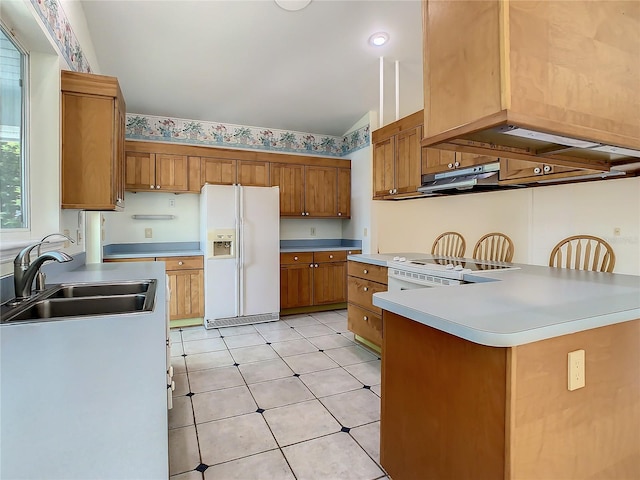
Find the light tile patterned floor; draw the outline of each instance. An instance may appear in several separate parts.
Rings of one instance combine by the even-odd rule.
[[[339,480],[370,480],[387,478],[379,463],[380,389],[380,359],[376,354],[356,344],[347,328],[346,310],[283,317],[281,321],[254,325],[207,330],[202,327],[190,327],[171,331],[172,361],[175,374],[174,407],[169,413],[169,451],[171,480],[291,480],[296,479]]]

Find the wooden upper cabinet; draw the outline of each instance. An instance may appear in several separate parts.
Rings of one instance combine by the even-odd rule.
[[[236,172],[237,164],[236,160],[215,158],[201,157],[201,181],[200,187],[206,183],[218,185],[231,185],[236,183]]]
[[[553,164],[510,159],[501,159],[500,179],[502,183],[506,184],[515,183],[530,183],[547,180],[567,178],[568,181],[572,177],[597,173],[599,171],[553,165]]]
[[[395,183],[394,172],[395,144],[395,136],[374,144],[373,157],[373,172],[374,198],[380,198],[392,194]]]
[[[113,77],[66,71],[61,71],[61,96],[62,120],[61,131],[62,149],[61,172],[62,208],[104,211],[114,210],[118,211],[124,209],[124,139],[126,106],[117,79]]]
[[[421,148],[423,111],[419,111],[374,131],[372,136],[373,146],[373,184],[374,188],[373,199],[393,198],[397,194],[399,198],[417,193],[417,188],[421,185],[422,165],[423,161]]]
[[[351,194],[351,169],[347,168],[337,168],[338,180],[337,203],[338,217],[350,218]]]
[[[395,194],[415,192],[421,184],[421,153],[422,125],[406,131],[402,132],[396,136],[395,173]]]
[[[424,97],[424,146],[435,146],[444,142],[478,146],[488,149],[513,148],[537,163],[540,155],[567,166],[583,166],[634,161],[632,157],[616,158],[607,153],[576,148],[566,149],[556,140],[534,140],[500,133],[506,129],[516,127],[609,145],[640,149],[640,2],[618,1],[554,1],[532,2],[509,0],[465,0],[455,1],[423,0]]]
[[[238,160],[237,165],[237,183],[244,186],[271,186],[269,176],[270,170],[268,162]]]
[[[460,152],[431,148],[423,148],[423,154],[422,167],[423,173],[428,174],[440,173],[452,170],[471,167],[491,163],[499,162],[500,158],[488,155]]]
[[[171,155],[136,152],[126,152],[125,183],[126,189],[132,191],[188,192],[188,178],[187,157],[183,155]]]
[[[127,152],[125,164],[125,185],[127,190],[137,191],[142,190],[150,190],[151,186],[155,186],[155,154],[149,153]]]
[[[270,174],[272,186],[279,186],[280,196],[280,216],[305,216],[304,203],[305,198],[304,169],[304,165],[288,164],[280,164],[272,163]]]
[[[316,217],[333,217],[337,216],[337,168],[333,167],[325,167],[305,166],[305,207],[306,215]]]
[[[156,190],[174,192],[186,192],[188,189],[188,177],[187,164],[188,166],[187,156],[183,155],[178,155],[156,154]]]

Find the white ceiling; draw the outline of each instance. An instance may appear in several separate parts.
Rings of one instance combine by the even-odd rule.
[[[379,56],[385,56],[384,123],[395,120],[395,60],[399,61],[400,117],[422,109],[422,50],[420,0],[313,0],[305,10],[292,12],[281,9],[271,0],[199,1],[83,0],[83,7],[99,63],[100,73],[118,77],[130,112],[341,136],[369,110],[379,110]],[[387,31],[391,39],[385,47],[371,47],[366,40],[376,31]]]

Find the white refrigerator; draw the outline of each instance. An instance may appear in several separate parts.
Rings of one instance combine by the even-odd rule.
[[[201,248],[205,255],[204,269],[205,301],[204,326],[210,328],[265,322],[279,319],[280,301],[280,282],[279,191],[279,187],[253,187],[214,185],[205,185],[201,190],[200,210]]]

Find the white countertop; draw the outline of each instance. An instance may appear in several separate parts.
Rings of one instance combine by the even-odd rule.
[[[362,249],[358,247],[330,246],[327,247],[288,247],[280,248],[281,253],[309,252],[322,251],[357,251]]]
[[[387,262],[392,261],[395,256],[406,257],[404,258],[410,259],[425,258],[426,254],[422,253],[410,252],[400,252],[402,253],[384,254],[360,254],[350,255],[346,258],[349,260],[381,266],[387,266]]]
[[[465,276],[465,280],[475,282],[454,287],[407,290],[395,293],[387,292],[373,295],[373,305],[467,340],[480,344],[499,347],[515,346],[621,322],[640,318],[640,276],[588,272],[539,266],[517,265],[521,269],[476,273]],[[348,256],[349,260],[380,265],[397,255],[409,258],[414,254],[401,254]],[[428,258],[429,254],[418,254],[423,258]]]

